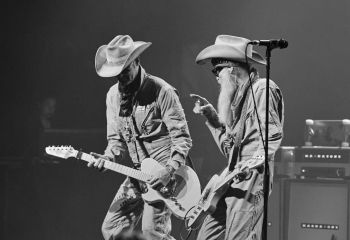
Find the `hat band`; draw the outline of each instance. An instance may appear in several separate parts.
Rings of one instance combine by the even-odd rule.
[[[123,57],[115,58],[107,53],[106,55],[106,59],[108,63],[111,63],[117,65],[121,65],[125,63],[130,54],[128,55],[124,55]]]

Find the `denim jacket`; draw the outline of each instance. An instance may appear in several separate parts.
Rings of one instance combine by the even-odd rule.
[[[112,86],[107,94],[106,101],[107,109],[106,113],[107,117],[107,136],[108,144],[104,154],[113,158],[117,156],[125,158],[130,158],[137,166],[146,157],[136,138],[138,137],[143,143],[150,157],[164,165],[168,164],[176,168],[181,165],[185,164],[185,159],[192,145],[192,141],[189,132],[183,109],[176,91],[173,87],[163,80],[157,77],[147,74],[141,67],[141,85],[135,96],[133,109],[137,130],[135,130],[135,126],[131,117],[119,117],[120,101],[120,94],[118,88],[118,83]]]
[[[252,94],[250,94],[247,100],[247,111],[245,116],[237,116],[236,107],[243,104],[242,97],[236,98],[232,105],[233,118],[233,125],[222,128],[215,128],[208,120],[206,123],[212,134],[221,152],[229,159],[235,139],[238,134],[242,120],[245,120],[244,129],[241,145],[241,150],[239,154],[239,161],[249,160],[250,158],[259,157],[264,157],[265,153],[264,146],[260,136],[257,116],[254,108],[254,104]],[[270,99],[269,106],[269,140],[268,138],[269,147],[268,151],[269,157],[269,167],[271,179],[272,182],[273,170],[273,161],[274,155],[281,143],[283,135],[284,109],[284,105],[281,91],[275,83],[270,79],[270,91],[269,95]],[[253,84],[253,90],[255,98],[258,116],[260,120],[263,137],[265,138],[265,129],[266,89],[266,79],[257,79]],[[239,118],[239,120],[235,122],[235,118]],[[248,91],[252,91],[249,88]]]

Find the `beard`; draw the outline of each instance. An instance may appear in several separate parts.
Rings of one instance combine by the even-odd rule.
[[[231,125],[231,124],[233,120],[233,115],[231,107],[232,102],[234,98],[235,93],[237,89],[236,85],[232,82],[230,78],[226,78],[222,80],[220,84],[220,91],[218,99],[218,116],[220,123],[221,123],[225,125]]]

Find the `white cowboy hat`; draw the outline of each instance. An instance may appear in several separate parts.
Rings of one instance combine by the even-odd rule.
[[[98,48],[95,58],[95,68],[98,75],[102,77],[111,77],[119,75],[121,72],[145,50],[151,45],[151,42],[135,41],[128,35],[118,35],[107,45],[103,45]]]
[[[238,37],[229,35],[217,35],[216,39],[214,44],[204,49],[200,52],[196,58],[196,63],[201,64],[205,63],[213,58],[221,58],[245,63],[246,61],[245,53],[246,47],[250,40],[245,38]],[[248,45],[247,50],[247,58],[249,63],[254,63],[259,64],[266,65],[266,60],[258,53],[252,49],[252,45]]]

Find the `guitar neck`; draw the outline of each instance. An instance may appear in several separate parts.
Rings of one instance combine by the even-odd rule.
[[[108,169],[119,173],[136,179],[141,181],[146,182],[150,179],[152,178],[152,176],[148,174],[142,172],[138,170],[128,167],[109,161],[105,160],[104,167]],[[81,154],[80,155],[78,151],[77,154],[76,158],[79,159],[89,162],[97,160],[92,155],[81,152],[80,151]]]

